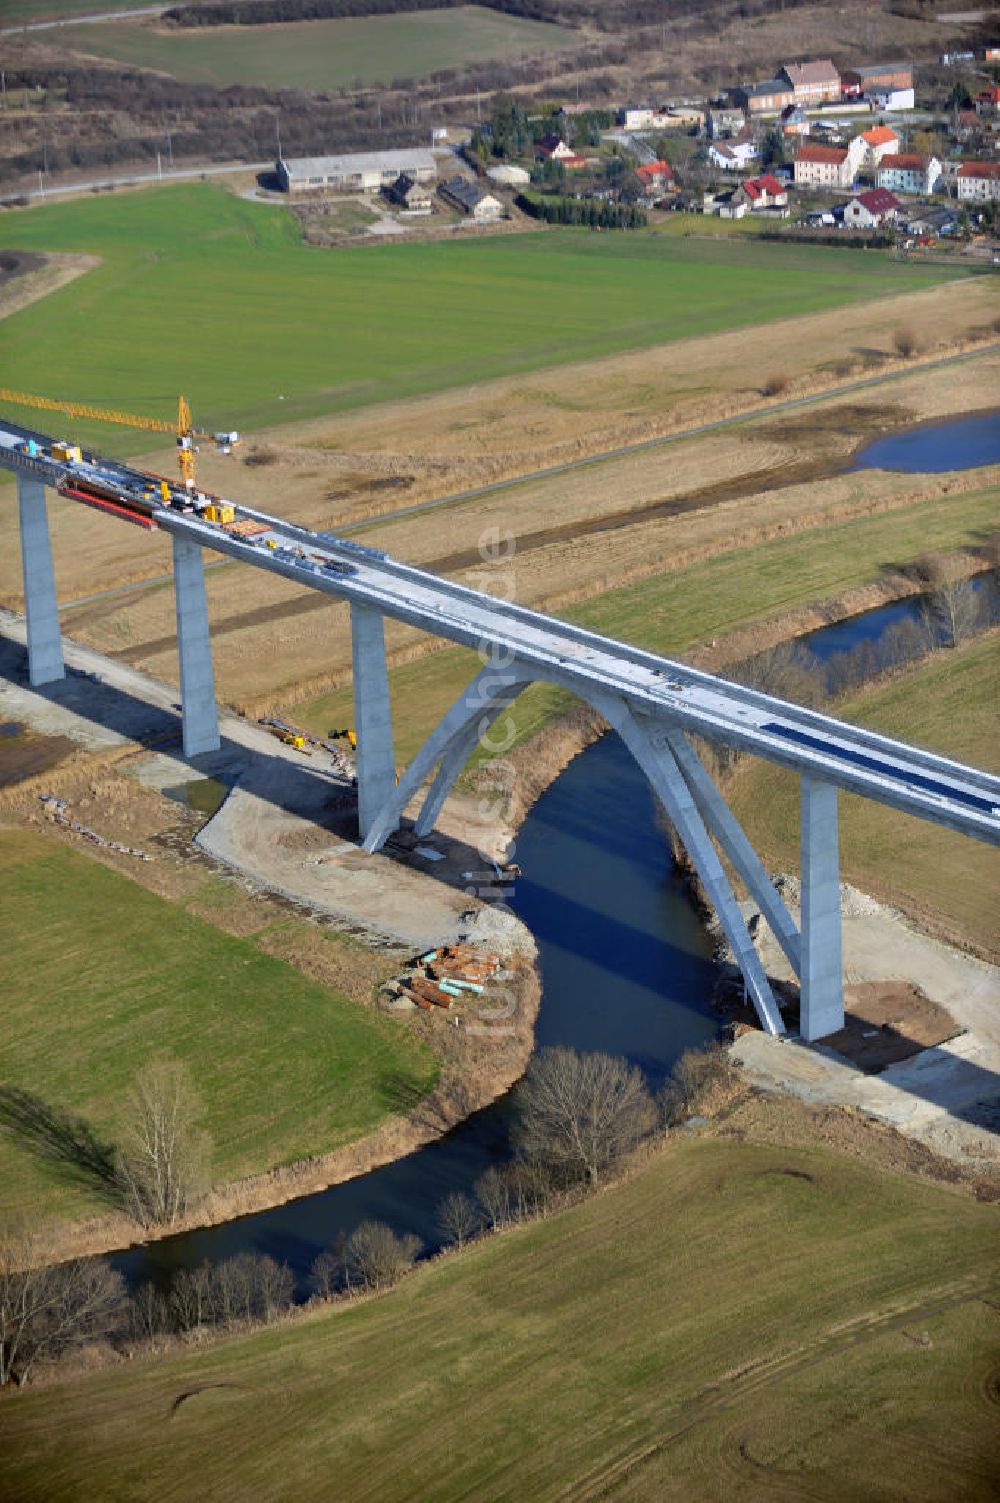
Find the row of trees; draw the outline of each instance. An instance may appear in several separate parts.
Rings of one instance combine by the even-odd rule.
[[[452,1191],[440,1204],[437,1217],[443,1242],[461,1247],[471,1237],[538,1214],[567,1192],[592,1189],[663,1122],[670,1124],[690,1111],[708,1084],[717,1083],[729,1069],[721,1050],[684,1054],[658,1101],[654,1100],[640,1071],[621,1058],[552,1047],[537,1054],[516,1093],[512,1161],[489,1167],[477,1181],[474,1196]],[[26,1383],[41,1363],[49,1363],[88,1343],[103,1340],[122,1350],[169,1335],[185,1335],[205,1329],[245,1329],[278,1321],[295,1302],[295,1280],[287,1266],[270,1257],[243,1253],[221,1262],[178,1271],[167,1290],[146,1282],[129,1295],[121,1275],[102,1258],[76,1260],[51,1266],[39,1265],[39,1250],[27,1233],[0,1232],[0,1386]],[[419,1239],[367,1219],[315,1259],[309,1287],[320,1298],[386,1291],[397,1284],[424,1250]],[[156,1099],[143,1118],[168,1140],[191,1111],[182,1075],[171,1071],[169,1093],[146,1091],[143,1099]],[[169,1206],[174,1179],[157,1175],[155,1181]],[[140,1142],[148,1148],[151,1138],[144,1131]]]
[[[638,204],[570,198],[562,196],[540,197],[519,193],[515,200],[518,207],[529,216],[552,224],[585,226],[596,229],[638,229],[648,226],[648,216]]]

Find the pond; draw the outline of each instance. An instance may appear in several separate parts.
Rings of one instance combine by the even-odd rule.
[[[936,473],[969,469],[1000,462],[1000,409],[942,422],[924,424],[877,440],[854,456],[849,469],[875,468],[910,473]]]

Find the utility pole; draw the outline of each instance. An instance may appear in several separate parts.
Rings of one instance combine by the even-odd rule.
[[[5,71],[0,70],[0,100],[2,100],[2,107],[4,111],[7,108],[6,99],[6,76]]]
[[[161,153],[159,149],[157,151],[157,175],[158,179],[162,179],[162,174]]]
[[[172,148],[172,134],[168,130],[167,135],[168,155],[170,170],[173,171],[174,163]]]
[[[279,162],[282,160],[282,155],[280,133],[280,115],[276,112],[275,119],[276,142],[277,150],[277,158]]]

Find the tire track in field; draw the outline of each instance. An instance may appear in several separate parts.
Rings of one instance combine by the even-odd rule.
[[[743,1380],[737,1379],[727,1392],[717,1392],[723,1380],[718,1381],[681,1411],[673,1427],[657,1439],[606,1465],[601,1471],[574,1481],[562,1496],[573,1503],[589,1503],[609,1496],[629,1475],[684,1436],[756,1394],[787,1380],[791,1376],[827,1362],[830,1358],[918,1319],[940,1314],[976,1300],[988,1303],[988,1297],[1000,1294],[995,1268],[987,1274],[972,1273],[917,1301],[902,1306],[898,1304],[832,1329],[809,1349],[799,1348],[756,1366]],[[777,1484],[774,1489],[777,1497],[808,1498],[800,1477],[795,1478],[796,1491],[786,1492]],[[828,1503],[832,1495],[829,1490],[815,1495],[818,1503]],[[781,1477],[766,1469],[769,1485]],[[749,1460],[756,1474],[761,1464]]]

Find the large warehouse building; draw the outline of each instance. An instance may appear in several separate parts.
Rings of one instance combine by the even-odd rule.
[[[314,192],[330,190],[354,192],[376,192],[391,185],[404,173],[414,181],[421,184],[436,182],[437,172],[435,158],[430,150],[417,148],[401,148],[396,150],[282,160],[276,164],[282,190],[289,193]]]

